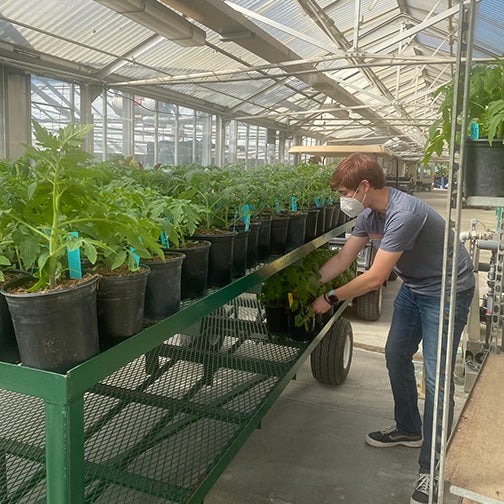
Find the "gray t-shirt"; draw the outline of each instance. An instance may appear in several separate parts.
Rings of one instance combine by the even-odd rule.
[[[415,197],[393,188],[389,188],[389,197],[385,216],[381,217],[377,211],[367,208],[358,217],[352,235],[359,237],[368,237],[373,240],[380,240],[379,248],[388,252],[403,252],[396,265],[394,270],[413,291],[423,295],[439,296],[441,292],[445,222],[443,218],[431,207]],[[458,241],[459,245],[457,285],[457,292],[464,291],[474,285],[473,265],[469,254],[462,243]],[[454,237],[454,233],[450,230],[450,242]]]

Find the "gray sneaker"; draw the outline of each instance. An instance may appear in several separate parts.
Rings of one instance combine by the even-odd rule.
[[[423,442],[422,435],[418,434],[407,433],[399,431],[396,425],[393,425],[381,431],[372,432],[366,435],[365,442],[371,446],[376,447],[385,447],[402,446],[418,448],[422,446]]]
[[[429,494],[432,484],[431,486],[432,481],[429,473],[420,473],[417,480],[414,491],[410,500],[410,504],[428,504],[429,500]],[[435,504],[437,501],[437,480],[434,486],[433,503]]]

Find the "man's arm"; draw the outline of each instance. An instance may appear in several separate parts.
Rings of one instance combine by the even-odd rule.
[[[345,243],[345,244],[338,254],[329,259],[320,269],[321,278],[321,282],[325,283],[331,280],[344,271],[349,267],[358,254],[364,247],[369,240],[369,237],[360,237],[350,236]]]
[[[390,273],[402,254],[402,252],[387,252],[379,249],[375,257],[371,268],[344,285],[334,290],[334,295],[341,301],[359,296],[371,291],[378,289],[388,278]],[[327,311],[330,306],[324,298],[324,296],[320,296],[313,302],[312,307],[316,313],[323,313]]]

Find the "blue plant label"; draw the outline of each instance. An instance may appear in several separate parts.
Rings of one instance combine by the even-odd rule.
[[[320,208],[322,205],[320,201],[319,197],[315,197],[314,200],[315,204],[317,208]]]
[[[290,199],[291,207],[291,211],[296,212],[297,210],[297,201],[295,196],[291,196]]]
[[[131,254],[132,252],[132,257],[133,257],[135,261],[137,266],[139,266],[140,262],[140,257],[136,254],[134,253],[135,249],[136,248],[132,247],[130,249]]]
[[[470,138],[473,140],[478,140],[479,138],[479,123],[474,120],[473,120],[470,125]]]
[[[251,206],[252,205],[246,204],[242,206],[242,214],[241,218],[244,223],[244,227],[245,231],[249,231],[251,216]]]
[[[275,205],[276,213],[279,214],[281,213],[281,208],[279,203],[279,199],[277,198],[276,197],[274,201]]]
[[[69,277],[73,279],[78,278],[82,278],[81,258],[80,249],[81,248],[77,248],[71,251],[67,246],[67,257],[69,269]],[[69,234],[74,235],[72,236],[78,237],[78,232],[70,232]]]
[[[161,244],[164,248],[169,248],[170,244],[165,232],[163,231],[160,236],[160,240]]]

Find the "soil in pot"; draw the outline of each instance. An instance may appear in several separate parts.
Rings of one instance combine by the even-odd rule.
[[[173,251],[182,253],[186,256],[182,264],[181,279],[181,299],[199,298],[206,295],[208,291],[208,280],[209,254],[211,246],[211,242],[207,240],[196,240],[186,242],[185,246],[171,249]]]
[[[288,252],[293,250],[301,246],[305,243],[306,222],[308,213],[304,212],[294,212],[290,214],[287,235],[285,251]]]
[[[208,283],[210,287],[222,287],[230,283],[232,279],[234,239],[238,231],[233,231],[218,229],[213,230],[198,232],[193,235],[194,239],[210,241],[212,245],[209,252]]]
[[[0,293],[0,360],[6,362],[15,363],[20,362],[20,357],[11,316],[5,296]],[[10,271],[6,270],[4,274],[5,279],[1,286],[6,286],[17,279],[32,277],[28,273],[21,271]]]
[[[181,277],[182,263],[185,258],[185,254],[177,252],[166,252],[164,262],[158,258],[154,258],[150,260],[142,260],[141,264],[149,267],[150,271],[148,276],[145,296],[144,319],[146,323],[153,323],[164,319],[180,310],[181,292]]]
[[[9,307],[21,358],[21,363],[26,366],[61,373],[65,372],[93,356],[99,353],[98,323],[97,319],[96,294],[98,275],[87,275],[82,279],[62,282],[57,289],[31,293],[25,292],[30,283],[24,279],[15,281],[2,289]]]
[[[99,269],[94,270],[101,275],[97,290],[97,303],[98,323],[100,338],[106,344],[115,344],[143,330],[145,296],[147,281],[150,270],[144,265],[137,271],[132,272],[124,265],[108,273]]]

